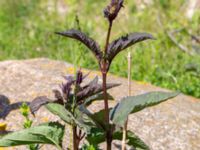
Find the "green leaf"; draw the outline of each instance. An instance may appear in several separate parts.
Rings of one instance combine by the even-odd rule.
[[[134,113],[139,111],[147,107],[153,106],[165,101],[178,95],[178,93],[158,92],[151,92],[144,94],[135,96],[131,96],[123,98],[110,112],[110,121],[111,119],[113,123],[122,127],[123,127],[125,122],[127,118],[130,113]]]
[[[104,111],[101,111],[94,114],[91,113],[84,105],[80,105],[79,108],[80,111],[86,115],[95,123],[96,127],[97,127],[103,130],[106,130],[106,126],[104,121],[102,121],[99,117],[103,115]],[[97,116],[98,115],[100,116]]]
[[[131,131],[127,131],[127,138],[128,142],[126,143],[130,146],[132,146],[137,150],[150,150],[150,148],[137,136],[132,132]],[[118,140],[122,140],[123,134],[123,132],[122,131],[118,131],[113,134],[113,139]]]
[[[62,120],[69,124],[72,124],[73,120],[75,120],[75,119],[71,112],[70,112],[62,105],[55,103],[50,103],[46,105],[45,105],[48,110],[55,115],[59,116]]]
[[[99,146],[97,145],[105,141],[105,131],[99,128],[92,128],[90,134],[87,134],[86,140],[91,144],[97,146]]]
[[[94,127],[94,124],[91,119],[86,116],[85,114],[81,113],[80,112],[77,108],[75,111],[75,115],[74,115],[70,112],[62,105],[54,103],[50,103],[46,105],[46,108],[52,113],[60,117],[62,120],[71,125],[74,124],[76,124],[79,128],[83,129],[86,133],[90,132],[90,128],[91,128],[93,124]]]
[[[107,130],[110,125],[106,123],[108,122],[105,121],[105,109],[103,109],[97,112],[93,113],[91,117],[94,118],[92,119],[96,121],[94,122],[99,122],[97,123],[101,125],[101,128],[102,126],[104,130]],[[109,112],[111,109],[110,107]]]
[[[18,146],[20,145],[39,144],[50,144],[54,145],[60,150],[62,150],[62,141],[64,133],[64,126],[57,122],[49,122],[51,123],[44,124],[19,131],[13,132],[8,134],[4,136],[0,139],[0,147]]]
[[[76,121],[77,120],[76,122],[81,129],[83,129],[88,135],[91,131],[91,128],[94,127],[96,127],[95,123],[93,121],[89,116],[82,112],[77,108],[75,110]]]
[[[102,100],[104,100],[104,96],[103,93],[101,93],[91,96],[84,101],[84,105],[89,106],[91,104],[93,103],[91,102]],[[114,100],[114,99],[108,92],[107,96],[109,100]]]
[[[87,135],[87,137],[86,138],[89,143],[94,145],[97,146],[98,146],[98,144],[105,142],[105,132],[102,130],[98,128],[92,128],[91,133]],[[127,138],[128,142],[126,143],[130,146],[132,146],[137,150],[149,150],[150,148],[137,136],[132,132],[131,131],[127,131]],[[112,138],[113,136],[113,140],[122,140],[123,133],[121,132],[123,131],[116,131],[115,133],[114,131]]]

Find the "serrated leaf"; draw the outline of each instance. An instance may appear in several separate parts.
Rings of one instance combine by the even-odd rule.
[[[160,103],[165,101],[178,95],[178,93],[176,92],[172,93],[166,92],[151,92],[144,94],[135,96],[131,96],[123,98],[110,112],[110,121],[111,119],[113,123],[122,127],[123,127],[125,122],[127,118],[130,113],[134,113],[139,111],[147,107],[153,106]]]
[[[1,138],[0,139],[0,147],[18,146],[20,145],[39,144],[50,144],[55,145],[58,149],[62,150],[62,141],[64,133],[64,126],[57,122],[52,122],[54,123],[50,123],[41,125],[34,127],[33,127],[19,131],[13,132],[6,135]]]
[[[139,42],[141,42],[148,39],[154,39],[152,35],[151,34],[143,33],[131,33],[125,36],[123,36],[109,44],[107,52],[107,58],[110,63],[111,63],[114,58],[118,53],[127,48]]]
[[[97,42],[93,40],[93,39],[89,37],[84,33],[78,30],[73,29],[63,32],[57,32],[55,33],[66,37],[67,37],[75,39],[81,42],[89,48],[98,60],[101,60],[102,56],[102,53],[100,47]]]

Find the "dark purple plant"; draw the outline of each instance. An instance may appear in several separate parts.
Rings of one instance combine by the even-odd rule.
[[[102,82],[104,96],[105,114],[105,119],[108,125],[109,123],[109,109],[107,97],[106,83],[107,77],[107,73],[113,60],[118,53],[131,46],[136,43],[149,39],[154,39],[152,35],[145,33],[133,33],[123,36],[116,40],[110,43],[109,42],[112,26],[114,20],[115,20],[123,6],[124,1],[122,0],[111,0],[110,4],[104,9],[104,15],[107,19],[109,23],[109,27],[108,29],[106,41],[105,48],[102,52],[99,45],[96,41],[89,37],[87,35],[80,31],[73,29],[63,32],[56,32],[56,34],[75,39],[81,42],[88,47],[98,60],[99,66],[102,73],[103,83]],[[107,149],[111,149],[112,135],[111,130],[108,130],[106,135],[107,139]]]
[[[110,4],[103,11],[105,17],[108,21],[108,27],[107,36],[105,40],[105,45],[103,50],[101,50],[99,44],[94,40],[81,31],[73,29],[63,32],[55,32],[59,35],[77,40],[84,44],[94,55],[97,59],[102,76],[103,81],[100,85],[98,82],[98,77],[94,78],[92,81],[85,85],[83,83],[85,77],[79,69],[75,76],[65,76],[66,82],[61,85],[61,91],[54,89],[55,99],[51,100],[44,96],[35,98],[30,105],[33,115],[41,106],[45,105],[48,110],[62,119],[65,123],[70,124],[73,128],[73,149],[78,150],[80,141],[84,138],[91,144],[95,146],[105,141],[106,141],[106,150],[112,150],[112,143],[113,139],[120,140],[122,139],[122,130],[129,114],[137,112],[147,107],[150,107],[158,104],[176,96],[178,93],[156,92],[151,92],[135,96],[129,96],[124,98],[111,109],[108,104],[108,99],[112,99],[114,98],[107,93],[107,89],[109,89],[119,85],[120,84],[107,84],[107,74],[114,58],[121,52],[127,48],[137,43],[150,39],[154,39],[152,35],[147,33],[131,33],[121,37],[111,42],[110,41],[110,37],[113,23],[123,6],[124,0],[111,0]],[[135,149],[149,150],[149,147],[137,136],[132,131],[127,131],[128,144]],[[15,141],[15,133],[12,138],[9,135],[0,140],[0,146],[15,146],[21,144],[34,144],[39,141]],[[104,100],[104,109],[101,110],[95,113],[91,113],[87,108],[94,100]],[[53,135],[51,131],[52,138],[57,140],[57,134],[59,128],[61,138],[64,133],[62,125],[55,123],[48,125],[56,131]],[[43,140],[43,143],[53,144],[60,148],[63,139],[59,138],[58,144]],[[31,132],[27,131],[27,136],[32,136],[32,129]]]

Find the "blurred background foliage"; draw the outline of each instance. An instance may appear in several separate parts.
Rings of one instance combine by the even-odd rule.
[[[112,39],[130,32],[148,32],[153,34],[157,40],[145,42],[128,49],[128,51],[132,51],[133,60],[132,78],[139,81],[149,82],[155,85],[174,90],[178,90],[186,94],[200,98],[200,45],[199,41],[200,31],[200,10],[197,9],[191,18],[186,17],[185,13],[187,9],[188,0],[154,0],[149,3],[142,2],[142,0],[129,1],[127,0],[124,7],[114,25],[112,32]],[[76,64],[81,67],[92,69],[99,69],[92,54],[88,51],[86,47],[72,40],[61,37],[54,34],[55,31],[63,31],[72,28],[76,28],[82,30],[100,42],[102,48],[105,42],[106,31],[108,26],[107,21],[103,18],[102,10],[110,0],[107,0],[26,0],[0,0],[0,60],[15,59],[23,59],[39,57],[46,57],[54,59],[63,60]],[[127,50],[113,62],[110,72],[117,75],[127,77]]]

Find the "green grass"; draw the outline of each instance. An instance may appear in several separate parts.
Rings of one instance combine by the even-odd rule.
[[[15,59],[25,59],[39,57],[46,57],[54,59],[63,60],[77,64],[82,67],[93,69],[98,69],[98,66],[92,55],[85,46],[72,40],[61,37],[54,34],[55,31],[63,31],[72,28],[79,28],[100,42],[102,49],[104,45],[107,27],[107,22],[103,17],[102,10],[108,1],[96,0],[97,1],[89,0],[80,2],[77,0],[63,0],[61,8],[60,1],[38,0],[18,0],[17,2],[13,0],[0,0],[0,60]],[[133,1],[126,2],[125,7],[121,12],[113,27],[112,34],[112,40],[128,32],[141,31],[152,33],[158,40],[145,42],[134,46],[128,50],[132,51],[133,58],[132,62],[133,66],[132,73],[132,78],[136,80],[148,82],[158,86],[174,90],[178,90],[184,93],[200,98],[200,55],[198,54],[191,56],[181,51],[167,36],[164,30],[168,30],[184,28],[200,36],[200,12],[196,13],[192,20],[188,20],[184,17],[182,7],[184,1],[182,0],[167,3],[162,0],[156,0],[158,1],[155,5],[148,7],[141,11],[136,10],[136,6]],[[127,63],[126,59],[127,51],[124,51],[113,63],[110,72],[123,77],[127,77]],[[179,41],[185,44],[191,43],[186,36],[180,36]],[[164,26],[159,27],[157,20],[159,15]],[[66,14],[59,11],[64,5],[67,11]],[[77,24],[77,17],[79,21]]]

